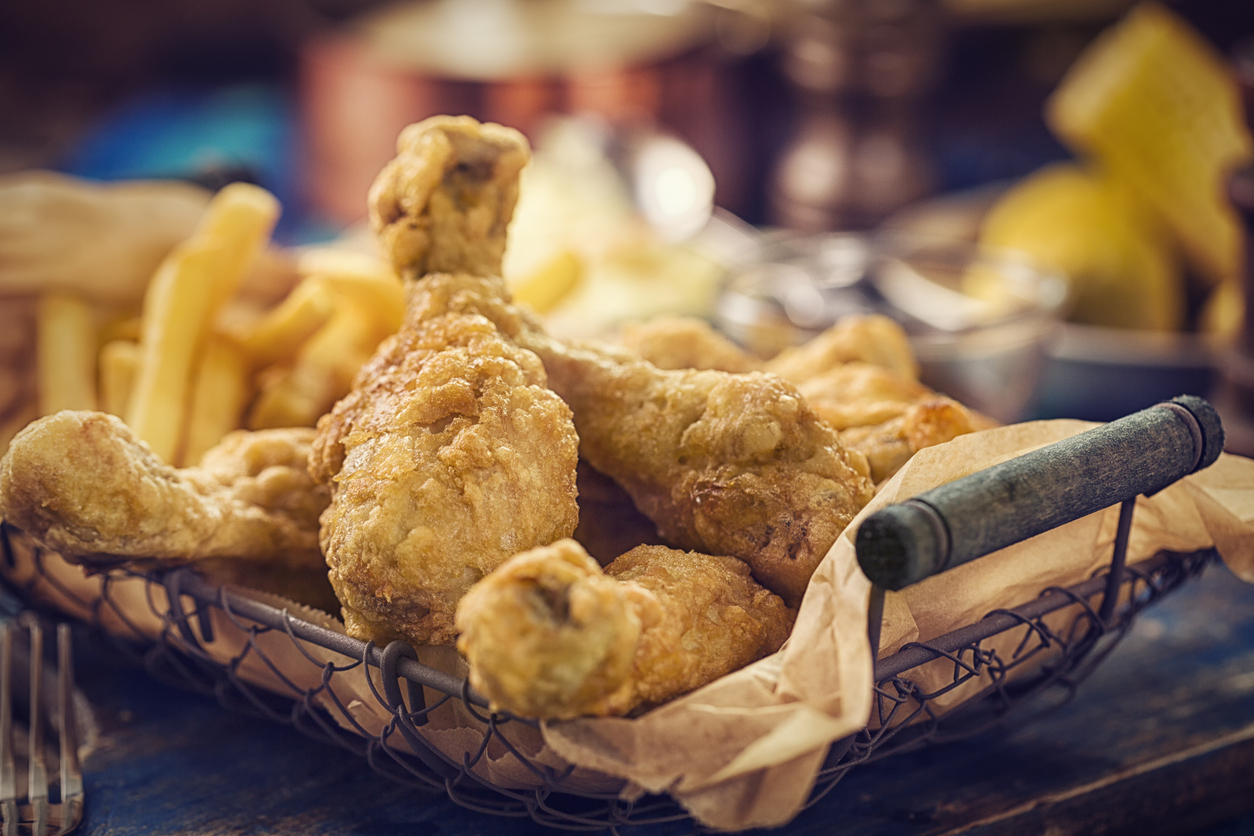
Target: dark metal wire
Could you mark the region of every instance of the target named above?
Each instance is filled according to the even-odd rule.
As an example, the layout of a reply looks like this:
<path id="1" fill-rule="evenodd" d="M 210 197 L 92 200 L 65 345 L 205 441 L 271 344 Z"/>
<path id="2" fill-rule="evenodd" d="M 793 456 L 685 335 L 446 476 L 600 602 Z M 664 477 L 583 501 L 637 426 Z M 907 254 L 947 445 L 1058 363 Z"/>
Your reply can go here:
<path id="1" fill-rule="evenodd" d="M 148 605 L 161 620 L 161 634 L 153 640 L 109 598 L 112 583 L 137 573 L 118 571 L 105 579 L 101 601 L 86 601 L 59 585 L 57 591 L 81 606 L 99 624 L 106 611 L 123 630 L 107 634 L 161 680 L 214 696 L 227 707 L 288 724 L 315 738 L 358 754 L 383 776 L 421 791 L 443 793 L 465 808 L 501 816 L 525 818 L 556 828 L 584 831 L 685 820 L 689 816 L 668 796 L 648 796 L 628 802 L 611 789 L 593 792 L 571 787 L 571 772 L 532 761 L 508 734 L 511 725 L 537 727 L 536 721 L 488 712 L 486 700 L 463 679 L 421 664 L 412 648 L 400 642 L 381 648 L 303 620 L 232 590 L 213 585 L 188 568 L 142 575 L 149 583 Z M 1186 554 L 1164 552 L 1130 567 L 1121 565 L 1126 535 L 1113 551 L 1110 570 L 1072 587 L 1047 589 L 1037 598 L 1012 609 L 991 611 L 984 619 L 930 641 L 912 643 L 876 663 L 871 724 L 856 734 L 832 745 L 808 803 L 820 800 L 854 767 L 926 745 L 961 739 L 1008 720 L 1027 721 L 1066 702 L 1078 684 L 1118 643 L 1139 612 L 1199 573 L 1219 555 L 1212 549 Z M 482 741 L 455 760 L 423 737 L 423 728 L 433 710 L 455 699 L 482 724 Z M 360 667 L 367 673 L 373 695 L 392 719 L 377 735 L 360 725 L 332 687 L 337 677 Z M 476 771 L 492 744 L 518 763 L 538 784 L 530 790 L 494 785 Z M 261 639 L 282 638 L 297 648 L 316 673 L 317 686 L 304 687 L 285 676 L 265 651 Z M 216 661 L 203 646 L 213 638 L 213 610 L 246 637 L 238 653 L 226 665 Z M 249 659 L 272 673 L 279 689 L 262 689 L 240 672 Z M 928 692 L 912 676 L 924 665 L 942 666 L 946 672 L 941 685 Z M 42 553 L 35 549 L 36 578 L 15 592 L 36 603 L 35 584 L 57 582 L 42 571 Z M 12 568 L 15 530 L 0 523 L 0 560 Z M 976 689 L 951 710 L 938 708 L 938 700 L 960 688 Z M 150 591 L 163 586 L 171 605 L 164 610 Z M 326 650 L 343 658 L 324 662 Z M 423 687 L 442 696 L 429 701 Z"/>

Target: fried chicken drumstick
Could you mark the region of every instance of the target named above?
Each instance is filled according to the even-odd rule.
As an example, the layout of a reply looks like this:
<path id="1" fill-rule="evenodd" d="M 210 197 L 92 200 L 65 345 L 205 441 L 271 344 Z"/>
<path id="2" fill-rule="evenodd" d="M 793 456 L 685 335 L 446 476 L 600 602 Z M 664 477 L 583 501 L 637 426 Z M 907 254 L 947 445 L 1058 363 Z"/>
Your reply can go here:
<path id="1" fill-rule="evenodd" d="M 795 384 L 817 415 L 839 432 L 842 443 L 865 456 L 876 484 L 888 479 L 921 449 L 948 441 L 960 435 L 995 426 L 996 422 L 923 385 L 918 379 L 918 365 L 903 328 L 882 315 L 847 317 L 805 344 L 787 349 L 765 362 L 737 347 L 702 320 L 691 317 L 662 317 L 623 328 L 622 343 L 654 364 L 667 369 L 695 368 L 733 371 L 758 370 L 773 372 Z"/>
<path id="2" fill-rule="evenodd" d="M 557 719 L 586 715 L 623 715 L 636 708 L 661 703 L 704 684 L 777 650 L 789 633 L 795 613 L 753 580 L 745 563 L 735 559 L 679 551 L 659 546 L 641 546 L 612 561 L 605 571 L 574 540 L 565 540 L 515 556 L 469 591 L 458 610 L 459 650 L 469 660 L 471 684 L 498 707 L 522 716 Z"/>
<path id="3" fill-rule="evenodd" d="M 573 409 L 582 454 L 592 466 L 621 484 L 669 544 L 706 553 L 735 556 L 749 563 L 757 580 L 792 606 L 798 606 L 815 568 L 844 528 L 874 493 L 864 457 L 843 447 L 835 431 L 819 419 L 794 386 L 776 375 L 757 372 L 737 374 L 708 370 L 661 370 L 627 350 L 587 342 L 566 344 L 534 335 L 525 342 L 543 359 L 551 385 Z"/>
<path id="4" fill-rule="evenodd" d="M 63 411 L 31 423 L 16 436 L 0 465 L 0 515 L 47 547 L 77 562 L 105 565 L 136 561 L 173 565 L 211 559 L 323 570 L 318 543 L 318 517 L 329 501 L 328 491 L 315 485 L 305 469 L 313 432 L 305 428 L 232 433 L 204 456 L 199 467 L 176 469 L 165 464 L 116 417 L 96 411 Z"/>
<path id="5" fill-rule="evenodd" d="M 418 644 L 452 644 L 454 611 L 465 590 L 513 554 L 569 536 L 577 524 L 575 475 L 578 443 L 568 407 L 547 385 L 541 360 L 504 334 L 478 310 L 504 306 L 510 298 L 499 275 L 506 228 L 516 198 L 518 172 L 529 156 L 525 140 L 515 131 L 462 118 L 437 117 L 407 128 L 398 142 L 399 155 L 380 175 L 371 193 L 371 217 L 395 267 L 407 284 L 407 310 L 400 329 L 359 372 L 351 392 L 320 420 L 309 469 L 316 480 L 331 487 L 332 503 L 322 518 L 321 543 L 349 634 L 382 642 L 401 637 Z"/>

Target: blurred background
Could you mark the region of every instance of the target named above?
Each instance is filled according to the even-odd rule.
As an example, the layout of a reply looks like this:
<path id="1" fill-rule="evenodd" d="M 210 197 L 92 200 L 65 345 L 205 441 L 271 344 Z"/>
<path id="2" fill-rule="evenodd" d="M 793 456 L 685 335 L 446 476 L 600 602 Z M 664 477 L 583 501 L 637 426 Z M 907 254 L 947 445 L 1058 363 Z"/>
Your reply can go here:
<path id="1" fill-rule="evenodd" d="M 634 317 L 671 312 L 699 315 L 742 339 L 765 318 L 784 314 L 775 349 L 856 304 L 834 294 L 833 263 L 867 275 L 883 257 L 929 279 L 948 269 L 968 296 L 992 267 L 970 255 L 928 250 L 924 263 L 883 248 L 883 233 L 1017 249 L 1031 260 L 1038 279 L 1026 304 L 1065 328 L 1000 332 L 997 348 L 940 348 L 928 382 L 1004 419 L 1065 416 L 1105 420 L 1183 391 L 1207 395 L 1243 372 L 1225 358 L 1238 352 L 1244 308 L 1240 271 L 1193 240 L 1169 207 L 1190 214 L 1190 182 L 1237 237 L 1240 202 L 1226 192 L 1229 176 L 1248 161 L 1248 133 L 1231 127 L 1232 103 L 1189 68 L 1221 66 L 1234 91 L 1253 60 L 1254 5 L 1226 0 L 1184 0 L 1167 4 L 1168 22 L 1150 20 L 1122 66 L 1113 58 L 1115 128 L 1077 124 L 1097 94 L 1075 94 L 1069 110 L 1049 105 L 1082 57 L 1135 10 L 1127 0 L 326 0 L 121 0 L 109 4 L 72 0 L 58 4 L 4 4 L 0 18 L 0 175 L 42 167 L 89 179 L 180 178 L 214 188 L 237 179 L 262 184 L 284 204 L 275 240 L 286 247 L 362 236 L 367 190 L 405 124 L 438 113 L 462 113 L 519 127 L 537 148 L 511 241 L 510 281 L 542 277 L 534 300 L 561 332 L 599 331 Z M 1167 138 L 1127 166 L 1132 198 L 1102 185 L 1140 131 Z M 764 262 L 806 269 L 814 304 L 789 297 Z M 828 243 L 799 253 L 764 246 L 799 234 Z M 1147 160 L 1170 174 L 1160 183 L 1138 182 Z M 975 319 L 958 326 L 927 324 L 966 337 Z M 1040 278 L 1062 276 L 1065 300 Z M 1157 75 L 1124 66 L 1137 62 L 1168 70 Z M 1178 35 L 1181 73 L 1171 74 Z M 892 294 L 875 284 L 875 304 Z"/>

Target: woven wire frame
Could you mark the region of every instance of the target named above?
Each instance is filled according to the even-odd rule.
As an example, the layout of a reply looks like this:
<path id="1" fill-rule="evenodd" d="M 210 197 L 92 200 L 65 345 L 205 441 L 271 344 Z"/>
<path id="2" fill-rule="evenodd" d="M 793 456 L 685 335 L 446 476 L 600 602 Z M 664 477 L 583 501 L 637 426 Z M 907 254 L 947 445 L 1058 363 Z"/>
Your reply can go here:
<path id="1" fill-rule="evenodd" d="M 189 568 L 141 575 L 151 587 L 163 587 L 171 606 L 163 611 L 150 596 L 151 607 L 163 622 L 155 639 L 136 626 L 131 636 L 101 629 L 112 642 L 161 681 L 215 697 L 224 707 L 290 725 L 304 733 L 362 756 L 378 774 L 426 793 L 443 793 L 460 806 L 498 816 L 529 818 L 556 829 L 593 830 L 687 820 L 688 816 L 669 796 L 647 796 L 631 802 L 612 792 L 573 791 L 564 781 L 570 774 L 529 760 L 502 731 L 513 723 L 536 726 L 533 720 L 488 711 L 486 699 L 472 691 L 466 681 L 420 664 L 412 647 L 400 641 L 381 648 L 314 625 L 234 591 L 211 584 Z M 1075 587 L 1046 589 L 1037 599 L 1013 609 L 990 612 L 982 621 L 928 642 L 910 644 L 876 664 L 872 721 L 867 728 L 831 747 L 808 804 L 823 799 L 852 768 L 907 750 L 968 737 L 1012 717 L 1020 721 L 1062 704 L 1128 631 L 1138 613 L 1202 571 L 1218 554 L 1212 549 L 1186 554 L 1166 552 L 1126 568 L 1117 547 L 1114 573 L 1104 571 Z M 425 740 L 421 730 L 431 712 L 450 700 L 460 700 L 484 725 L 482 745 L 455 760 Z M 374 698 L 390 713 L 391 721 L 376 735 L 360 726 L 330 688 L 335 676 L 360 668 L 367 673 Z M 539 781 L 537 789 L 517 790 L 492 784 L 473 771 L 495 739 Z M 266 656 L 261 637 L 285 636 L 320 672 L 320 685 L 307 689 L 288 679 Z M 209 656 L 202 643 L 214 641 L 210 609 L 217 609 L 247 640 L 226 665 Z M 110 582 L 138 575 L 120 569 L 109 574 L 99 600 L 79 601 L 98 625 L 105 610 L 119 616 L 122 610 L 109 597 Z M 250 661 L 267 666 L 283 687 L 283 693 L 255 686 L 240 675 L 241 666 Z M 908 674 L 927 664 L 948 666 L 944 684 L 927 692 Z M 939 711 L 936 704 L 958 688 L 979 688 L 950 710 Z M 0 522 L 0 544 L 6 566 L 14 565 L 10 527 Z M 313 646 L 336 652 L 343 661 L 324 663 L 308 652 Z M 443 695 L 427 705 L 422 685 Z M 1107 611 L 1092 604 L 1104 594 L 1113 606 Z M 15 591 L 34 601 L 32 587 Z M 992 646 L 1010 637 L 1009 650 Z M 36 550 L 33 558 L 40 567 L 44 553 Z M 41 570 L 36 578 L 56 582 Z"/>

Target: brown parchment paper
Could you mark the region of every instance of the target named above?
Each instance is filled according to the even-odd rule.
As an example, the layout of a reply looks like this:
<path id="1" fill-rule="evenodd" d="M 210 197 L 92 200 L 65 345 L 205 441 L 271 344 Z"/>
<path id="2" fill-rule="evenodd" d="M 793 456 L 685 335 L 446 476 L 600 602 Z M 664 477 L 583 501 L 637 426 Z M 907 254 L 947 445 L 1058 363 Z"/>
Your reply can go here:
<path id="1" fill-rule="evenodd" d="M 578 791 L 616 792 L 629 799 L 650 792 L 669 792 L 704 825 L 729 830 L 786 824 L 807 799 L 829 745 L 868 724 L 872 705 L 872 654 L 865 637 L 869 584 L 857 566 L 853 536 L 861 520 L 881 507 L 1095 426 L 1074 420 L 1018 424 L 966 436 L 919 453 L 886 485 L 834 545 L 814 575 L 790 638 L 779 652 L 637 718 L 585 719 L 545 724 L 538 730 L 516 722 L 504 725 L 503 734 L 531 763 L 572 771 L 564 785 Z M 974 622 L 993 609 L 1016 606 L 1036 597 L 1044 587 L 1072 585 L 1086 578 L 1109 559 L 1119 509 L 1113 507 L 887 596 L 879 654 L 889 654 L 910 641 L 929 639 Z M 1214 465 L 1137 504 L 1128 560 L 1133 564 L 1162 550 L 1189 551 L 1215 546 L 1236 575 L 1254 583 L 1254 461 L 1224 454 Z M 162 588 L 133 577 L 111 582 L 108 606 L 98 606 L 104 581 L 45 553 L 43 571 L 57 583 L 39 582 L 26 550 L 18 548 L 16 566 L 4 570 L 71 614 L 95 617 L 111 630 L 177 639 L 160 617 L 167 605 Z M 375 695 L 380 686 L 359 669 L 340 672 L 314 697 L 345 729 L 377 735 L 394 720 Z M 267 665 L 252 661 L 240 666 L 241 677 L 289 695 L 292 686 L 317 688 L 321 661 L 345 662 L 333 652 L 307 646 L 299 652 L 284 633 L 266 638 Z M 432 717 L 423 736 L 457 762 L 480 747 L 485 726 L 457 700 L 448 700 Z M 503 744 L 494 743 L 474 767 L 475 774 L 502 786 L 521 788 L 540 786 L 534 767 L 523 763 Z M 203 647 L 223 664 L 240 653 L 247 636 L 223 613 L 214 613 L 214 640 Z M 462 660 L 449 648 L 419 648 L 422 662 L 456 674 L 464 673 Z M 257 593 L 256 597 L 333 629 L 343 629 L 333 617 Z M 952 667 L 925 666 L 909 675 L 924 684 L 952 674 Z M 960 702 L 971 692 L 959 689 L 948 697 L 948 704 Z M 428 705 L 441 696 L 428 690 Z M 406 748 L 398 734 L 390 743 Z"/>
<path id="2" fill-rule="evenodd" d="M 628 779 L 650 791 L 669 791 L 703 823 L 727 829 L 780 825 L 796 814 L 806 799 L 829 744 L 862 728 L 870 718 L 873 664 L 865 635 L 869 584 L 857 566 L 853 535 L 862 519 L 882 507 L 1095 426 L 1079 421 L 1049 421 L 1013 425 L 957 438 L 952 442 L 921 451 L 886 485 L 840 537 L 814 575 L 790 639 L 780 653 L 634 720 L 579 720 L 545 726 L 546 740 L 563 757 Z M 971 623 L 993 609 L 1015 606 L 1035 598 L 1043 588 L 1078 583 L 1109 560 L 1118 514 L 1116 507 L 1068 524 L 887 597 L 880 652 L 888 655 L 909 641 L 930 639 Z M 1128 562 L 1141 561 L 1164 549 L 1188 552 L 1216 545 L 1236 574 L 1254 583 L 1254 461 L 1225 454 L 1212 466 L 1137 504 Z M 926 666 L 917 674 L 926 686 L 952 674 L 952 666 Z M 948 700 L 952 705 L 970 693 L 958 689 Z"/>

